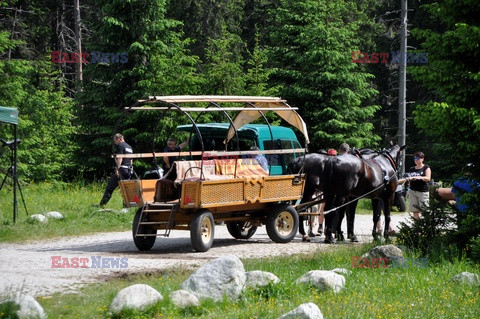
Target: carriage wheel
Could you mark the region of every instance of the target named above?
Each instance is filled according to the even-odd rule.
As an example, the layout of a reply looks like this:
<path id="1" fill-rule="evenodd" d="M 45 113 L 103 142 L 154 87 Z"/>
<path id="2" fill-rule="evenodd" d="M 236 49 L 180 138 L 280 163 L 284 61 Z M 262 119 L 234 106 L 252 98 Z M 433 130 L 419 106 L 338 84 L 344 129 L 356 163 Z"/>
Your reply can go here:
<path id="1" fill-rule="evenodd" d="M 202 210 L 194 215 L 192 219 L 190 227 L 191 237 L 191 242 L 192 246 L 196 251 L 203 252 L 207 251 L 211 246 L 213 242 L 214 236 L 214 222 L 213 215 L 207 210 Z"/>
<path id="2" fill-rule="evenodd" d="M 295 236 L 298 230 L 299 224 L 299 219 L 298 215 L 296 211 L 292 206 L 286 205 L 278 205 L 267 218 L 266 227 L 267 233 L 270 239 L 278 243 L 286 243 L 291 241 Z"/>
<path id="3" fill-rule="evenodd" d="M 140 207 L 137 211 L 133 223 L 132 230 L 133 238 L 135 245 L 139 250 L 144 251 L 150 250 L 153 246 L 156 240 L 156 236 L 136 236 L 138 228 L 138 234 L 156 234 L 157 230 L 148 227 L 144 225 L 139 225 L 141 216 L 142 216 L 143 207 Z M 142 221 L 145 221 L 145 215 L 143 215 Z"/>
<path id="4" fill-rule="evenodd" d="M 248 239 L 252 237 L 255 233 L 257 229 L 257 227 L 252 225 L 252 223 L 247 221 L 238 221 L 234 222 L 230 222 L 226 224 L 228 232 L 233 236 L 231 237 L 233 237 L 237 239 Z"/>

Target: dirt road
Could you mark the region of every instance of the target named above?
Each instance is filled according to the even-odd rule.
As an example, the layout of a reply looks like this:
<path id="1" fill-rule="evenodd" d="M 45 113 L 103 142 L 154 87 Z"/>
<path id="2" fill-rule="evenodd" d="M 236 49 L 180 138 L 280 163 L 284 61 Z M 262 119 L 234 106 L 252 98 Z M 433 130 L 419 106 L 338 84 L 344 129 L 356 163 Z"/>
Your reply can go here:
<path id="1" fill-rule="evenodd" d="M 254 236 L 248 240 L 235 240 L 228 233 L 225 226 L 218 224 L 215 228 L 215 239 L 210 250 L 203 253 L 192 251 L 188 231 L 172 231 L 169 238 L 158 237 L 153 250 L 146 252 L 139 252 L 134 245 L 131 232 L 100 233 L 93 235 L 78 237 L 66 237 L 58 239 L 19 244 L 0 244 L 0 292 L 22 290 L 22 292 L 34 295 L 50 295 L 56 292 L 72 292 L 82 285 L 94 282 L 126 272 L 157 271 L 173 267 L 196 268 L 208 261 L 223 255 L 232 254 L 242 258 L 249 258 L 307 253 L 333 246 L 323 244 L 323 237 L 314 237 L 311 243 L 303 243 L 298 235 L 292 242 L 285 244 L 276 244 L 269 239 L 264 226 L 260 227 Z M 357 215 L 355 224 L 356 232 L 361 242 L 371 241 L 372 217 L 365 215 Z M 398 226 L 400 221 L 406 220 L 407 214 L 391 216 L 394 226 Z"/>

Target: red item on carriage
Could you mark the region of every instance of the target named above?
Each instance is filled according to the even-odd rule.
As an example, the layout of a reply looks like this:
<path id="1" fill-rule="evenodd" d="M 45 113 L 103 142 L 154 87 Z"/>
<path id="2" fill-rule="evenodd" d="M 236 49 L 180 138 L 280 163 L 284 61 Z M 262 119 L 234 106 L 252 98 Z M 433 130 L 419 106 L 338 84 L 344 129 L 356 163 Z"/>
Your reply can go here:
<path id="1" fill-rule="evenodd" d="M 331 156 L 335 156 L 337 155 L 337 151 L 334 149 L 329 149 L 327 153 L 327 154 Z"/>

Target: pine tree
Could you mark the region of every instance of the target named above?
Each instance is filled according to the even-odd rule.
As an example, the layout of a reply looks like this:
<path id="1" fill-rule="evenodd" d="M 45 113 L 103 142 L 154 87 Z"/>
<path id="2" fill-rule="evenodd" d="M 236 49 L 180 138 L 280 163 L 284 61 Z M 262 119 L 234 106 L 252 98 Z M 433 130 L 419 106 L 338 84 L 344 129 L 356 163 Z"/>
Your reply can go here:
<path id="1" fill-rule="evenodd" d="M 81 130 L 79 140 L 83 152 L 79 155 L 80 161 L 94 173 L 105 173 L 112 163 L 110 158 L 111 140 L 114 130 L 121 131 L 137 152 L 152 152 L 152 140 L 155 127 L 160 127 L 164 130 L 157 137 L 161 147 L 170 133 L 165 133 L 175 125 L 175 116 L 159 120 L 159 114 L 139 112 L 122 118 L 124 114 L 123 109 L 140 99 L 153 95 L 184 94 L 195 94 L 201 84 L 202 78 L 195 75 L 198 58 L 190 56 L 186 48 L 188 41 L 182 40 L 181 23 L 165 18 L 166 10 L 165 0 L 147 1 L 100 1 L 90 4 L 95 8 L 97 15 L 86 21 L 95 32 L 85 44 L 85 51 L 91 53 L 89 62 L 84 69 L 84 90 L 78 95 Z M 118 54 L 114 60 L 108 61 L 110 54 Z"/>
<path id="2" fill-rule="evenodd" d="M 319 0 L 289 1 L 280 1 L 280 7 L 274 11 L 272 21 L 276 21 L 271 33 L 272 54 L 271 61 L 276 68 L 273 78 L 276 84 L 281 85 L 281 96 L 287 99 L 291 105 L 299 107 L 301 113 L 308 125 L 312 144 L 310 148 L 314 151 L 320 148 L 336 147 L 344 141 L 355 147 L 373 147 L 379 142 L 379 137 L 373 133 L 372 118 L 380 106 L 368 104 L 377 92 L 371 85 L 372 75 L 367 73 L 352 61 L 351 51 L 358 50 L 360 22 L 355 21 L 356 3 L 347 1 L 338 1 L 334 2 Z"/>

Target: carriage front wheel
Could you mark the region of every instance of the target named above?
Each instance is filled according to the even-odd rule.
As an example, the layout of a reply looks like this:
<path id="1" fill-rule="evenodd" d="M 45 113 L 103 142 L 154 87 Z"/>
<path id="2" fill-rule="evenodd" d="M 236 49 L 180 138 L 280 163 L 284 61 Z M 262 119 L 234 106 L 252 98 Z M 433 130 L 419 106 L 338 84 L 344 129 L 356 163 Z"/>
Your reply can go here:
<path id="1" fill-rule="evenodd" d="M 295 236 L 298 230 L 299 224 L 299 219 L 298 215 L 296 211 L 292 206 L 283 204 L 275 207 L 272 212 L 268 215 L 266 223 L 266 228 L 269 238 L 275 242 L 280 243 L 286 243 L 291 241 Z"/>
<path id="2" fill-rule="evenodd" d="M 192 246 L 196 251 L 203 252 L 207 251 L 211 246 L 213 242 L 214 236 L 214 222 L 213 215 L 207 210 L 203 210 L 196 213 L 193 217 L 190 226 L 190 230 L 191 242 Z"/>
<path id="3" fill-rule="evenodd" d="M 140 207 L 137 211 L 133 223 L 132 230 L 133 238 L 135 245 L 139 250 L 144 251 L 150 250 L 153 246 L 155 242 L 157 230 L 148 227 L 144 225 L 140 225 L 140 221 L 145 221 L 145 216 L 143 213 L 143 207 Z"/>

